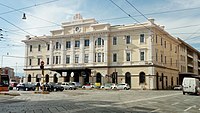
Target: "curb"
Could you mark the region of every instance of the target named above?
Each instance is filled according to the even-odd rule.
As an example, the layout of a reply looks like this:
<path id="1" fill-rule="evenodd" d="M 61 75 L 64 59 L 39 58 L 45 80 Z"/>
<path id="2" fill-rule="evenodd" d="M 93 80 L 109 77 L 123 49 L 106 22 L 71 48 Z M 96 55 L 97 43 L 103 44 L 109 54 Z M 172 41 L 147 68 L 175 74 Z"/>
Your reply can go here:
<path id="1" fill-rule="evenodd" d="M 20 94 L 18 93 L 12 93 L 2 92 L 4 93 L 0 93 L 0 95 L 4 95 L 15 96 L 20 96 Z"/>
<path id="2" fill-rule="evenodd" d="M 51 94 L 47 91 L 35 91 L 34 94 Z"/>

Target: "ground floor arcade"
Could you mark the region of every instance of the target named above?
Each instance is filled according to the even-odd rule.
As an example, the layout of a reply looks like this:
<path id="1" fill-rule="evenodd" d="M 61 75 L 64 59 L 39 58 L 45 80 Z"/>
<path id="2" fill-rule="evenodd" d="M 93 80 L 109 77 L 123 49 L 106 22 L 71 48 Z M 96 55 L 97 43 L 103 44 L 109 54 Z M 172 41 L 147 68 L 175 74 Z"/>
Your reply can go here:
<path id="1" fill-rule="evenodd" d="M 63 68 L 45 69 L 44 71 L 44 75 L 41 74 L 41 70 L 40 69 L 36 70 L 25 70 L 27 74 L 25 78 L 26 80 L 24 81 L 33 83 L 36 82 L 52 82 L 56 83 L 61 82 L 78 82 L 82 85 L 88 83 L 98 83 L 102 85 L 102 84 L 109 83 L 126 83 L 130 85 L 132 90 L 133 89 L 168 89 L 175 85 L 179 85 L 179 80 L 178 71 L 176 70 L 169 69 L 158 67 L 149 67 L 145 66 L 141 67 L 132 67 L 128 66 L 130 67 L 109 67 L 103 68 L 105 67 L 95 68 L 79 68 L 67 69 Z"/>

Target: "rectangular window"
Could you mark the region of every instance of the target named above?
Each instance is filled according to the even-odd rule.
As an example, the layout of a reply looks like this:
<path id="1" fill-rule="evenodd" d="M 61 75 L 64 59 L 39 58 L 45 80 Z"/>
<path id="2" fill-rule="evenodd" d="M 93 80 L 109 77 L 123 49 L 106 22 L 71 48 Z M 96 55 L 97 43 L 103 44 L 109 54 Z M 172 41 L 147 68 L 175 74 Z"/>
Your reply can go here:
<path id="1" fill-rule="evenodd" d="M 55 64 L 55 56 L 53 56 L 53 64 Z"/>
<path id="2" fill-rule="evenodd" d="M 117 45 L 117 37 L 113 37 L 113 45 Z"/>
<path id="3" fill-rule="evenodd" d="M 157 44 L 157 39 L 158 39 L 156 34 L 156 42 Z"/>
<path id="4" fill-rule="evenodd" d="M 164 43 L 165 49 L 166 47 L 166 40 Z"/>
<path id="5" fill-rule="evenodd" d="M 161 53 L 161 64 L 163 61 L 163 55 Z"/>
<path id="6" fill-rule="evenodd" d="M 126 55 L 126 61 L 130 61 L 130 52 L 127 52 Z"/>
<path id="7" fill-rule="evenodd" d="M 50 44 L 47 44 L 47 51 L 51 50 L 50 49 Z"/>
<path id="8" fill-rule="evenodd" d="M 98 53 L 98 62 L 101 62 L 101 53 Z"/>
<path id="9" fill-rule="evenodd" d="M 144 34 L 140 34 L 140 43 L 144 43 L 145 42 L 144 38 Z"/>
<path id="10" fill-rule="evenodd" d="M 101 38 L 98 38 L 98 45 L 101 45 Z"/>
<path id="11" fill-rule="evenodd" d="M 32 45 L 30 45 L 30 52 L 32 52 Z"/>
<path id="12" fill-rule="evenodd" d="M 85 63 L 89 63 L 88 62 L 89 55 L 87 54 L 85 54 L 84 61 Z"/>
<path id="13" fill-rule="evenodd" d="M 48 57 L 46 63 L 47 61 L 47 65 L 49 65 L 49 59 Z"/>
<path id="14" fill-rule="evenodd" d="M 161 36 L 161 47 L 163 44 L 163 40 Z"/>
<path id="15" fill-rule="evenodd" d="M 75 41 L 75 47 L 80 47 L 80 41 L 76 40 L 78 41 Z"/>
<path id="16" fill-rule="evenodd" d="M 165 65 L 167 63 L 166 60 L 166 55 L 165 58 Z"/>
<path id="17" fill-rule="evenodd" d="M 104 53 L 102 53 L 102 62 L 104 62 Z"/>
<path id="18" fill-rule="evenodd" d="M 172 52 L 172 44 L 170 44 L 170 49 Z"/>
<path id="19" fill-rule="evenodd" d="M 170 60 L 171 65 L 172 67 L 172 57 Z"/>
<path id="20" fill-rule="evenodd" d="M 144 61 L 145 54 L 144 51 L 141 51 L 140 54 L 140 61 Z"/>
<path id="21" fill-rule="evenodd" d="M 40 65 L 40 58 L 38 58 L 38 65 Z"/>
<path id="22" fill-rule="evenodd" d="M 84 41 L 84 46 L 89 46 L 89 39 L 88 39 Z"/>
<path id="23" fill-rule="evenodd" d="M 31 67 L 32 63 L 32 59 L 29 59 L 29 64 Z"/>
<path id="24" fill-rule="evenodd" d="M 156 51 L 156 61 L 158 61 L 158 53 Z"/>
<path id="25" fill-rule="evenodd" d="M 66 55 L 66 64 L 69 64 L 70 62 L 70 55 Z"/>
<path id="26" fill-rule="evenodd" d="M 38 51 L 41 51 L 41 45 L 38 45 Z"/>
<path id="27" fill-rule="evenodd" d="M 96 58 L 97 54 L 96 56 L 97 53 L 95 53 L 95 57 L 94 62 L 96 62 Z"/>
<path id="28" fill-rule="evenodd" d="M 113 55 L 113 62 L 117 62 L 117 54 L 115 52 Z"/>
<path id="29" fill-rule="evenodd" d="M 59 56 L 59 61 L 58 59 L 59 63 L 57 64 L 61 64 L 61 56 Z"/>
<path id="30" fill-rule="evenodd" d="M 130 35 L 127 35 L 126 38 L 126 44 L 130 44 L 131 42 L 131 40 Z"/>
<path id="31" fill-rule="evenodd" d="M 66 47 L 67 49 L 71 47 L 71 42 L 69 41 L 66 42 Z"/>
<path id="32" fill-rule="evenodd" d="M 79 61 L 79 55 L 75 55 L 75 63 L 78 63 Z"/>
<path id="33" fill-rule="evenodd" d="M 58 56 L 56 56 L 55 64 L 58 64 Z"/>

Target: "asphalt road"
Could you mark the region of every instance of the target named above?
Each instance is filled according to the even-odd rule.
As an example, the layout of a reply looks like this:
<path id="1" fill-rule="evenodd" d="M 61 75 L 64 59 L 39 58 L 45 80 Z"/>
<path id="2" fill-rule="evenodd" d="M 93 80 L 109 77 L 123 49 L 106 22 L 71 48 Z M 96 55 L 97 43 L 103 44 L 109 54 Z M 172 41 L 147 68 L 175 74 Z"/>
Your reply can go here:
<path id="1" fill-rule="evenodd" d="M 108 90 L 74 90 L 70 91 L 56 92 L 52 92 L 49 94 L 35 94 L 32 92 L 20 91 L 21 96 L 17 96 L 6 100 L 4 96 L 0 95 L 0 113 L 152 113 L 200 113 L 200 96 L 190 95 L 182 95 L 182 91 L 162 91 L 140 90 L 122 90 L 118 91 Z"/>

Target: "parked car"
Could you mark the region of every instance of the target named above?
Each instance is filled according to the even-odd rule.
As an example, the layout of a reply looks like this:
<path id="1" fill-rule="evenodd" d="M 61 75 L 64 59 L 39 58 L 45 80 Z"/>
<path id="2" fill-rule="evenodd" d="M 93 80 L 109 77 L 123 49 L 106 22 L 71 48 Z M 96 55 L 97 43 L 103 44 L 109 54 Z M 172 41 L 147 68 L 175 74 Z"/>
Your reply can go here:
<path id="1" fill-rule="evenodd" d="M 119 83 L 121 84 L 117 84 L 117 89 L 121 89 L 128 90 L 130 89 L 130 86 L 126 83 Z"/>
<path id="2" fill-rule="evenodd" d="M 53 83 L 49 83 L 51 89 L 54 89 L 51 91 L 63 91 L 64 89 L 64 87 L 58 84 Z"/>
<path id="3" fill-rule="evenodd" d="M 78 82 L 70 82 L 74 84 L 75 84 L 76 88 L 81 88 L 83 86 Z"/>
<path id="4" fill-rule="evenodd" d="M 60 85 L 63 86 L 65 90 L 76 90 L 77 88 L 74 83 L 73 83 L 64 82 Z"/>
<path id="5" fill-rule="evenodd" d="M 16 87 L 17 90 L 20 91 L 18 90 L 28 91 L 32 90 L 33 92 L 35 89 L 35 85 L 27 83 L 19 83 Z"/>
<path id="6" fill-rule="evenodd" d="M 88 89 L 95 88 L 95 85 L 92 83 L 87 83 L 81 87 L 84 89 Z"/>
<path id="7" fill-rule="evenodd" d="M 47 83 L 43 84 L 40 86 L 40 88 L 42 91 L 44 87 L 44 91 L 49 91 L 50 92 L 54 91 L 54 87 L 51 85 Z"/>
<path id="8" fill-rule="evenodd" d="M 106 83 L 106 84 L 101 86 L 100 88 L 108 90 L 106 89 L 116 89 L 117 85 L 116 87 L 116 84 L 112 83 Z"/>
<path id="9" fill-rule="evenodd" d="M 182 88 L 182 85 L 176 85 L 172 88 L 175 90 L 182 90 L 183 86 Z"/>

